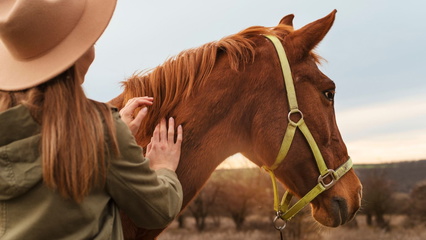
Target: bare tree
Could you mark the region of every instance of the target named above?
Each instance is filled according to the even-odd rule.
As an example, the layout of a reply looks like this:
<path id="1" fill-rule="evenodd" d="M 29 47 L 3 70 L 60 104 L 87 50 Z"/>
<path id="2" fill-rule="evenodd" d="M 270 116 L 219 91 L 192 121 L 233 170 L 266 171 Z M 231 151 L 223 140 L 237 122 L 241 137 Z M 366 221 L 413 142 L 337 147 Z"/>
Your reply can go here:
<path id="1" fill-rule="evenodd" d="M 386 175 L 385 171 L 382 169 L 374 169 L 368 175 L 363 182 L 364 189 L 363 192 L 363 213 L 365 213 L 367 218 L 367 225 L 373 225 L 373 217 L 375 218 L 375 222 L 378 227 L 385 229 L 389 229 L 389 222 L 384 219 L 385 214 L 390 214 L 393 210 L 393 204 L 392 195 L 394 192 L 394 188 L 392 183 Z"/>
<path id="2" fill-rule="evenodd" d="M 413 189 L 410 195 L 410 209 L 409 213 L 410 221 L 426 223 L 426 181 L 422 182 L 418 183 Z"/>
<path id="3" fill-rule="evenodd" d="M 215 181 L 209 181 L 193 202 L 187 207 L 192 216 L 194 217 L 197 230 L 200 232 L 205 230 L 206 226 L 206 218 L 211 215 L 213 210 L 214 210 L 215 202 L 219 194 L 221 187 L 222 183 Z"/>
<path id="4" fill-rule="evenodd" d="M 226 184 L 223 188 L 223 194 L 220 200 L 220 205 L 225 208 L 234 223 L 237 230 L 241 230 L 244 223 L 249 215 L 264 207 L 265 203 L 269 201 L 264 199 L 269 196 L 270 188 L 269 184 L 266 184 L 267 179 L 267 175 L 262 172 L 258 169 L 238 169 L 240 170 L 235 170 L 224 172 L 221 177 Z"/>

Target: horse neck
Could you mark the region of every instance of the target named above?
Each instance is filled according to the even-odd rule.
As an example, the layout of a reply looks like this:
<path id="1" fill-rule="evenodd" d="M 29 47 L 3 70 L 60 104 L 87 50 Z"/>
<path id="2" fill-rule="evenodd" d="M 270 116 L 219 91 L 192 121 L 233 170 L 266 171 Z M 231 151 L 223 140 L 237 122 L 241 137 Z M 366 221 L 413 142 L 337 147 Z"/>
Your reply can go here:
<path id="1" fill-rule="evenodd" d="M 181 160 L 177 172 L 179 178 L 182 184 L 184 191 L 184 206 L 194 197 L 203 186 L 217 166 L 228 157 L 247 148 L 249 139 L 250 119 L 245 113 L 246 107 L 242 105 L 247 103 L 247 98 L 241 94 L 238 94 L 238 79 L 228 79 L 229 83 L 222 83 L 227 80 L 222 78 L 228 74 L 223 72 L 218 79 L 213 72 L 203 88 L 198 91 L 196 95 L 178 105 L 175 111 L 177 121 L 183 123 L 184 129 L 184 141 L 182 145 L 182 151 Z"/>

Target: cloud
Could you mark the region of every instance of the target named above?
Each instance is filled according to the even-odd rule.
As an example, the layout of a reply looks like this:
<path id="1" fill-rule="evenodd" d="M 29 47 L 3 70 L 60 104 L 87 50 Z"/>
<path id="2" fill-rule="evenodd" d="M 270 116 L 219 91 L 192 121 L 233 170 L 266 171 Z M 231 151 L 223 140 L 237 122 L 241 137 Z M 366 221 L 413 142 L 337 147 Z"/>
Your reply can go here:
<path id="1" fill-rule="evenodd" d="M 426 96 L 422 95 L 418 95 L 383 103 L 378 103 L 366 106 L 353 108 L 336 114 L 339 128 L 346 142 L 350 154 L 356 163 L 367 162 L 371 163 L 410 160 L 426 159 Z"/>
<path id="2" fill-rule="evenodd" d="M 398 161 L 413 160 L 419 160 L 426 159 L 426 128 L 419 131 L 411 131 L 402 133 L 381 135 L 355 141 L 347 142 L 348 150 L 355 163 L 382 163 Z"/>
<path id="3" fill-rule="evenodd" d="M 365 106 L 362 106 L 348 109 L 344 111 L 337 112 L 337 119 L 341 132 L 350 136 L 353 135 L 355 136 L 360 133 L 365 132 L 376 132 L 380 129 L 387 128 L 393 128 L 394 131 L 409 129 L 415 127 L 426 127 L 426 123 L 424 120 L 426 116 L 426 96 L 421 95 L 411 97 L 382 103 L 376 103 Z"/>

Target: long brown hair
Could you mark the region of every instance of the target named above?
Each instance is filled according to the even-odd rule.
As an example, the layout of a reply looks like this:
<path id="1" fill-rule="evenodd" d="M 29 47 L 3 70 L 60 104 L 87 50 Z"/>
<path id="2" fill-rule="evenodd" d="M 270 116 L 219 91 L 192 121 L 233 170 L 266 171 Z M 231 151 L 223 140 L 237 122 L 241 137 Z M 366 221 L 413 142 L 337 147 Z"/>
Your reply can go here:
<path id="1" fill-rule="evenodd" d="M 118 146 L 115 135 L 115 130 L 110 108 L 105 104 L 87 99 L 78 79 L 74 79 L 74 68 L 71 68 L 53 79 L 41 85 L 27 90 L 14 92 L 0 92 L 0 112 L 18 104 L 27 106 L 35 120 L 41 124 L 41 152 L 44 182 L 49 188 L 54 189 L 62 196 L 80 202 L 90 191 L 96 185 L 101 185 L 105 184 L 106 169 L 105 154 L 118 154 Z"/>

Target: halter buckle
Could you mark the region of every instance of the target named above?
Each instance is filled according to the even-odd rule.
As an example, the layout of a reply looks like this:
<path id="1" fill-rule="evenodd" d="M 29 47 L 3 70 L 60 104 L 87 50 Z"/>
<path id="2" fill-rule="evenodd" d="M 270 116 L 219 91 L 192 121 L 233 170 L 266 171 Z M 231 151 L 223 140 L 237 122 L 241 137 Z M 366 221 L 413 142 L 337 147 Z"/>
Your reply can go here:
<path id="1" fill-rule="evenodd" d="M 318 178 L 318 183 L 320 183 L 326 190 L 330 188 L 337 182 L 336 173 L 333 169 L 328 169 L 326 173 L 324 175 L 320 175 Z M 331 177 L 331 181 L 329 182 L 325 182 L 325 179 L 329 178 L 330 177 Z"/>

